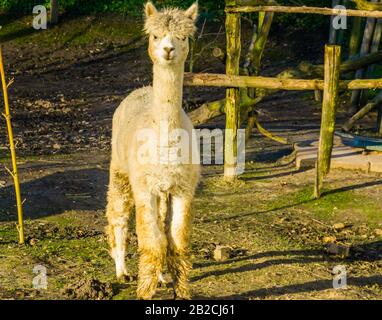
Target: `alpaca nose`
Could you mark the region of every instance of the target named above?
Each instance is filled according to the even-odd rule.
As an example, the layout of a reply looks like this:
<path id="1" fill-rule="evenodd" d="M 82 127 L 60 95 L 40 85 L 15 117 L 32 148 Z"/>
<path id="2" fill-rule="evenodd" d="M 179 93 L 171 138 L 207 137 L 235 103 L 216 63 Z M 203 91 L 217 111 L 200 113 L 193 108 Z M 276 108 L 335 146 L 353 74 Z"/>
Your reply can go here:
<path id="1" fill-rule="evenodd" d="M 172 52 L 176 49 L 173 47 L 164 47 L 164 49 L 167 53 L 169 56 L 171 53 Z"/>

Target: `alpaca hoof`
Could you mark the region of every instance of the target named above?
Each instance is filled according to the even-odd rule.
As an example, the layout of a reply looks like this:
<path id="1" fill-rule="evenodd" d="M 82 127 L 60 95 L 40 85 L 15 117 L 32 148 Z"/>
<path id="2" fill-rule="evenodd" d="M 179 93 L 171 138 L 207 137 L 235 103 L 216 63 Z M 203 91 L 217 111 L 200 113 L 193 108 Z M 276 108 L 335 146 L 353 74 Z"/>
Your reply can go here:
<path id="1" fill-rule="evenodd" d="M 137 296 L 138 300 L 151 300 L 155 294 L 156 293 L 157 285 L 157 281 L 154 286 L 154 283 L 150 283 L 149 285 L 142 285 L 143 284 L 138 281 Z"/>
<path id="2" fill-rule="evenodd" d="M 137 277 L 133 275 L 128 274 L 124 274 L 117 277 L 117 278 L 119 282 L 124 283 L 129 283 L 133 282 L 137 280 Z"/>
<path id="3" fill-rule="evenodd" d="M 143 294 L 137 293 L 137 299 L 140 300 L 152 300 L 152 299 L 154 295 L 152 294 Z"/>
<path id="4" fill-rule="evenodd" d="M 187 290 L 174 290 L 174 300 L 191 300 L 191 296 L 189 291 Z"/>
<path id="5" fill-rule="evenodd" d="M 172 284 L 172 280 L 170 276 L 169 275 L 165 275 L 161 274 L 159 276 L 158 283 L 158 287 L 161 288 L 167 288 L 171 286 Z"/>
<path id="6" fill-rule="evenodd" d="M 189 293 L 177 294 L 175 292 L 174 296 L 174 300 L 191 300 L 191 295 Z"/>

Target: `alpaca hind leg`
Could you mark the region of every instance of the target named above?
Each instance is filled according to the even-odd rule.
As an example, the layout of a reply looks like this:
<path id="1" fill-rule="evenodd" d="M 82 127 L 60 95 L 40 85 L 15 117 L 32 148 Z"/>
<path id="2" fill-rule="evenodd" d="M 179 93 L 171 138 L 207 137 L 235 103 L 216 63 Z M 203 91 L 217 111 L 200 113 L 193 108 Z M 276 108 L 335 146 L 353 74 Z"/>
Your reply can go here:
<path id="1" fill-rule="evenodd" d="M 137 295 L 139 299 L 151 299 L 155 293 L 163 266 L 166 254 L 167 242 L 163 228 L 161 226 L 160 218 L 158 214 L 158 200 L 156 196 L 152 195 L 146 195 L 146 197 L 137 202 L 136 208 L 137 230 L 139 251 L 140 255 Z"/>
<path id="2" fill-rule="evenodd" d="M 168 242 L 168 248 L 167 263 L 173 279 L 175 295 L 175 298 L 184 299 L 190 299 L 188 276 L 192 267 L 188 257 L 189 238 L 191 226 L 191 200 L 181 197 L 174 196 L 172 200 L 172 209 L 171 216 L 167 230 Z"/>

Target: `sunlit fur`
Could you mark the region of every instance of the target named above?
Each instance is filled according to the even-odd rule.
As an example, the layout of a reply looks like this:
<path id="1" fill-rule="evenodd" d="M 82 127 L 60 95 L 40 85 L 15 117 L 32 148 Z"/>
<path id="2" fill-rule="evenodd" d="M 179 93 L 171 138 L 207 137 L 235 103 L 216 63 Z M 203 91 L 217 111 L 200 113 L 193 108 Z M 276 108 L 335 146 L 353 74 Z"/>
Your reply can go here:
<path id="1" fill-rule="evenodd" d="M 169 9 L 159 12 L 150 2 L 145 5 L 146 20 L 145 29 L 149 36 L 148 52 L 153 62 L 153 86 L 139 89 L 130 94 L 121 104 L 116 111 L 113 119 L 112 150 L 110 170 L 110 181 L 108 193 L 107 216 L 109 224 L 107 228 L 111 255 L 115 261 L 117 278 L 123 278 L 127 273 L 125 264 L 126 246 L 128 239 L 127 227 L 129 218 L 135 206 L 136 212 L 136 227 L 140 257 L 137 294 L 139 299 L 149 299 L 153 297 L 162 271 L 166 263 L 173 279 L 176 298 L 190 299 L 188 276 L 191 266 L 187 254 L 191 224 L 191 206 L 194 193 L 200 174 L 200 166 L 192 163 L 190 158 L 190 164 L 143 164 L 136 160 L 140 144 L 137 142 L 136 135 L 142 129 L 152 128 L 159 136 L 159 131 L 164 129 L 162 124 L 167 122 L 168 130 L 180 128 L 187 131 L 191 140 L 193 127 L 190 120 L 182 108 L 184 66 L 189 50 L 188 38 L 192 36 L 195 30 L 194 24 L 197 17 L 197 4 L 192 5 L 188 10 Z M 159 143 L 154 148 L 160 150 Z M 171 146 L 176 141 L 170 141 Z"/>

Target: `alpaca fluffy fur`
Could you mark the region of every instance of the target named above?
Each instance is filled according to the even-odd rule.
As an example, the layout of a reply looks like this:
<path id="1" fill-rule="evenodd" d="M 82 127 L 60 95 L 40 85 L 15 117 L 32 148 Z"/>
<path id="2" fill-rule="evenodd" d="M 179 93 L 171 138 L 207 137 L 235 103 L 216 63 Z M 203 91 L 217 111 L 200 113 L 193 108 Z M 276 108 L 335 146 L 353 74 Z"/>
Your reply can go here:
<path id="1" fill-rule="evenodd" d="M 194 24 L 197 14 L 197 4 L 193 5 L 186 11 L 175 9 L 168 9 L 158 12 L 150 2 L 146 6 L 146 32 L 150 34 L 149 41 L 149 54 L 153 62 L 153 86 L 139 89 L 130 94 L 121 104 L 116 111 L 113 118 L 111 163 L 110 168 L 110 177 L 106 213 L 108 221 L 107 231 L 111 255 L 115 261 L 117 278 L 122 278 L 128 275 L 125 265 L 126 246 L 128 239 L 128 221 L 134 208 L 136 212 L 136 228 L 140 256 L 137 294 L 139 299 L 150 299 L 154 294 L 163 269 L 166 263 L 173 279 L 175 294 L 178 298 L 190 299 L 188 280 L 188 275 L 191 268 L 187 253 L 191 226 L 191 204 L 200 174 L 200 165 L 192 164 L 191 157 L 188 164 L 157 163 L 142 163 L 136 159 L 140 145 L 136 135 L 143 130 L 149 128 L 158 134 L 163 128 L 163 123 L 167 124 L 167 130 L 182 129 L 186 131 L 191 141 L 193 127 L 190 120 L 182 108 L 184 65 L 189 50 L 188 41 L 181 38 L 193 36 L 195 28 Z M 161 152 L 163 147 L 158 143 L 153 146 L 154 151 Z M 169 141 L 169 147 L 176 145 L 177 141 Z M 166 59 L 168 46 L 173 46 Z M 195 144 L 188 140 L 190 147 Z"/>
<path id="2" fill-rule="evenodd" d="M 193 37 L 196 29 L 194 21 L 191 17 L 186 16 L 185 12 L 176 8 L 172 8 L 170 9 L 166 9 L 161 12 L 146 19 L 144 30 L 145 30 L 146 34 L 154 34 L 160 36 L 170 32 L 174 33 L 177 37 L 181 38 L 188 37 Z"/>

